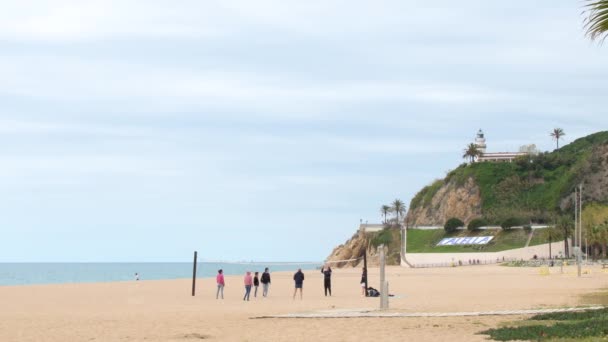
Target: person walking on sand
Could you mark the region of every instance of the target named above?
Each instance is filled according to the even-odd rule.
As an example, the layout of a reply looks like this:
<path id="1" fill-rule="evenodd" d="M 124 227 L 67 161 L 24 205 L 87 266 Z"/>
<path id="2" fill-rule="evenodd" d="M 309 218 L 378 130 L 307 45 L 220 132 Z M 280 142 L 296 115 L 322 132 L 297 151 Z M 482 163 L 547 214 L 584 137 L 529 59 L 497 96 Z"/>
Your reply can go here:
<path id="1" fill-rule="evenodd" d="M 271 280 L 268 267 L 267 269 L 266 267 L 265 270 L 261 277 L 261 281 L 263 288 L 263 297 L 267 297 L 268 293 L 269 285 L 270 287 Z"/>
<path id="2" fill-rule="evenodd" d="M 253 283 L 255 289 L 254 293 L 254 297 L 257 297 L 257 293 L 259 285 L 259 279 L 258 274 L 260 273 L 256 271 L 254 274 Z"/>
<path id="3" fill-rule="evenodd" d="M 223 276 L 223 271 L 224 270 L 220 269 L 216 277 L 217 288 L 216 297 L 217 300 L 221 293 L 221 299 L 224 299 L 223 292 L 225 284 L 224 275 Z"/>
<path id="4" fill-rule="evenodd" d="M 294 291 L 293 298 L 295 301 L 296 294 L 299 288 L 300 292 L 300 299 L 302 300 L 303 293 L 303 289 L 304 275 L 300 268 L 299 268 L 297 272 L 295 273 L 293 278 L 295 283 L 295 287 Z"/>
<path id="5" fill-rule="evenodd" d="M 251 273 L 250 271 L 247 271 L 244 277 L 245 293 L 243 300 L 245 301 L 245 300 L 249 301 L 251 289 L 253 282 L 252 278 Z"/>
<path id="6" fill-rule="evenodd" d="M 363 267 L 362 270 L 362 274 L 360 284 L 362 291 L 362 295 L 366 296 L 366 292 L 367 272 L 365 267 Z"/>
<path id="7" fill-rule="evenodd" d="M 328 266 L 323 266 L 321 273 L 323 273 L 324 277 L 324 288 L 325 296 L 327 296 L 329 291 L 329 296 L 331 296 L 331 277 L 332 271 L 330 267 Z"/>

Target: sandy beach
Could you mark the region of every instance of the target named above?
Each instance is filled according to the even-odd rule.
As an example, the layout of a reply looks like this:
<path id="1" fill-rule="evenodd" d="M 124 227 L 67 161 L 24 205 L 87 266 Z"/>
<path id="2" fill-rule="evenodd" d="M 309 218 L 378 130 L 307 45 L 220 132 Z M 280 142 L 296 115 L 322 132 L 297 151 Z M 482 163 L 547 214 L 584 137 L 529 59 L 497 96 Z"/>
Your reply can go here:
<path id="1" fill-rule="evenodd" d="M 191 297 L 191 280 L 176 280 L 78 284 L 11 286 L 0 287 L 0 341 L 294 341 L 389 341 L 422 339 L 428 341 L 483 341 L 487 337 L 476 332 L 522 317 L 514 316 L 452 317 L 446 318 L 387 318 L 287 319 L 281 318 L 253 319 L 260 316 L 332 310 L 379 308 L 379 298 L 363 298 L 359 285 L 360 269 L 336 269 L 332 279 L 333 297 L 324 297 L 322 274 L 318 271 L 305 271 L 304 300 L 292 299 L 293 289 L 292 272 L 272 273 L 272 284 L 268 298 L 261 298 L 261 287 L 257 297 L 248 302 L 243 301 L 242 276 L 226 276 L 225 300 L 215 300 L 215 279 L 198 279 L 197 296 Z M 531 309 L 582 305 L 580 296 L 608 288 L 608 272 L 598 267 L 588 267 L 581 278 L 576 277 L 575 266 L 566 267 L 562 275 L 558 267 L 550 268 L 551 275 L 542 275 L 539 268 L 516 268 L 497 266 L 471 266 L 454 268 L 412 269 L 391 266 L 387 271 L 391 295 L 390 310 L 396 312 L 451 312 Z M 369 269 L 370 286 L 378 287 L 378 269 Z"/>

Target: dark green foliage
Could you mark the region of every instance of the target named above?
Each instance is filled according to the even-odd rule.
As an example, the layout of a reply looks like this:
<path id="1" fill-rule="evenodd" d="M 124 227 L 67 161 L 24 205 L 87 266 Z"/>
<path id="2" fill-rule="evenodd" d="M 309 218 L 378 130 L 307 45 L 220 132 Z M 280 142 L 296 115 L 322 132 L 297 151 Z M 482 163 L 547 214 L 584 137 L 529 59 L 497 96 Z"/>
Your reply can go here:
<path id="1" fill-rule="evenodd" d="M 389 248 L 386 256 L 386 260 L 388 265 L 400 265 L 401 245 L 401 233 L 398 225 L 388 226 L 388 225 L 381 231 L 376 233 L 375 232 L 370 241 L 370 244 L 375 247 L 377 247 L 382 244 Z"/>
<path id="2" fill-rule="evenodd" d="M 586 30 L 586 35 L 592 40 L 598 40 L 601 44 L 608 36 L 608 0 L 586 0 L 585 9 L 584 13 L 586 17 L 584 21 L 584 27 Z"/>
<path id="3" fill-rule="evenodd" d="M 393 241 L 392 230 L 396 230 L 389 227 L 385 227 L 384 229 L 379 232 L 375 233 L 371 241 L 371 244 L 375 247 L 376 247 L 383 244 L 387 246 Z"/>
<path id="4" fill-rule="evenodd" d="M 545 314 L 535 316 L 530 319 L 534 321 L 560 321 L 551 325 L 544 325 L 540 324 L 514 327 L 506 327 L 486 330 L 479 333 L 489 335 L 492 339 L 501 341 L 522 340 L 532 340 L 539 341 L 562 338 L 576 339 L 587 338 L 604 338 L 608 337 L 608 309 L 603 309 L 599 310 L 589 310 L 581 312 L 572 312 Z"/>
<path id="5" fill-rule="evenodd" d="M 510 229 L 513 227 L 517 226 L 521 226 L 526 224 L 526 220 L 522 218 L 515 217 L 512 217 L 508 218 L 502 222 L 501 223 L 501 228 L 505 230 Z"/>
<path id="6" fill-rule="evenodd" d="M 536 315 L 530 318 L 532 320 L 550 320 L 554 321 L 575 320 L 579 320 L 592 319 L 602 315 L 608 316 L 608 308 L 605 308 L 597 310 L 590 310 L 575 312 L 561 312 L 542 314 Z"/>
<path id="7" fill-rule="evenodd" d="M 456 229 L 460 227 L 464 227 L 464 222 L 461 220 L 457 218 L 451 218 L 447 220 L 444 226 L 444 230 L 449 233 L 452 232 L 456 231 Z"/>
<path id="8" fill-rule="evenodd" d="M 468 223 L 467 229 L 471 231 L 479 229 L 480 227 L 487 226 L 488 224 L 486 220 L 482 218 L 475 218 Z"/>

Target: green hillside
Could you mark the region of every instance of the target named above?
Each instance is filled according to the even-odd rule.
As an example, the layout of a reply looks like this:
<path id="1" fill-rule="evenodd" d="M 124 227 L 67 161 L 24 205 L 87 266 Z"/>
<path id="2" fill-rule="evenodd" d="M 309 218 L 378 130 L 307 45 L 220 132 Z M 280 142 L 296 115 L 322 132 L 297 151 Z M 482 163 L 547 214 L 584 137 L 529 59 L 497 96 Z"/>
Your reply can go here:
<path id="1" fill-rule="evenodd" d="M 604 131 L 581 138 L 553 152 L 545 152 L 520 158 L 512 163 L 481 162 L 461 165 L 445 177 L 422 189 L 411 201 L 409 211 L 421 207 L 428 207 L 434 195 L 445 183 L 454 182 L 458 185 L 464 185 L 469 178 L 473 178 L 480 190 L 483 216 L 491 224 L 498 224 L 506 218 L 515 217 L 540 223 L 553 222 L 557 215 L 570 210 L 562 204 L 562 200 L 573 192 L 576 185 L 605 168 L 602 164 L 608 161 L 606 154 L 608 147 L 608 132 Z M 597 202 L 608 202 L 605 191 L 596 198 L 591 198 Z M 588 185 L 600 187 L 605 185 L 601 184 L 590 184 Z"/>

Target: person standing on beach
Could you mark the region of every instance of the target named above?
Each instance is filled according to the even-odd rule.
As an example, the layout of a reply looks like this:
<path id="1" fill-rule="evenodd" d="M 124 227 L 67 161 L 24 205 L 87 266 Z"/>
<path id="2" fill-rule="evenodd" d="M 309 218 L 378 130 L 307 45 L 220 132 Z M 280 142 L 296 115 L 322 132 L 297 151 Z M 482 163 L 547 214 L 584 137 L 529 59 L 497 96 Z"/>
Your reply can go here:
<path id="1" fill-rule="evenodd" d="M 223 293 L 224 285 L 225 287 L 225 282 L 224 278 L 223 271 L 224 270 L 220 269 L 216 277 L 217 289 L 216 295 L 216 299 L 218 299 L 218 298 L 221 293 L 221 299 L 224 299 Z"/>
<path id="2" fill-rule="evenodd" d="M 243 300 L 245 301 L 245 300 L 249 301 L 249 300 L 251 289 L 253 282 L 252 278 L 251 273 L 250 271 L 247 271 L 244 277 L 245 293 Z"/>
<path id="3" fill-rule="evenodd" d="M 299 288 L 300 292 L 300 298 L 302 301 L 303 291 L 303 287 L 304 275 L 300 268 L 299 268 L 297 272 L 295 273 L 293 278 L 295 283 L 295 287 L 294 291 L 293 298 L 295 301 L 296 294 Z"/>
<path id="4" fill-rule="evenodd" d="M 321 273 L 323 273 L 324 277 L 324 289 L 325 295 L 326 297 L 329 291 L 329 296 L 331 296 L 331 277 L 332 271 L 330 267 L 328 266 L 323 266 Z"/>
<path id="5" fill-rule="evenodd" d="M 259 285 L 259 280 L 258 276 L 259 272 L 256 271 L 254 274 L 253 283 L 255 289 L 254 293 L 254 297 L 257 297 L 257 293 Z"/>
<path id="6" fill-rule="evenodd" d="M 139 275 L 138 273 L 135 273 L 135 281 L 139 281 L 140 280 Z"/>
<path id="7" fill-rule="evenodd" d="M 269 286 L 271 282 L 271 280 L 268 267 L 267 269 L 266 267 L 265 270 L 261 277 L 261 282 L 263 286 L 263 297 L 267 297 Z"/>
<path id="8" fill-rule="evenodd" d="M 366 296 L 367 295 L 366 292 L 367 272 L 365 266 L 362 270 L 362 274 L 360 284 L 362 291 L 362 295 Z"/>

